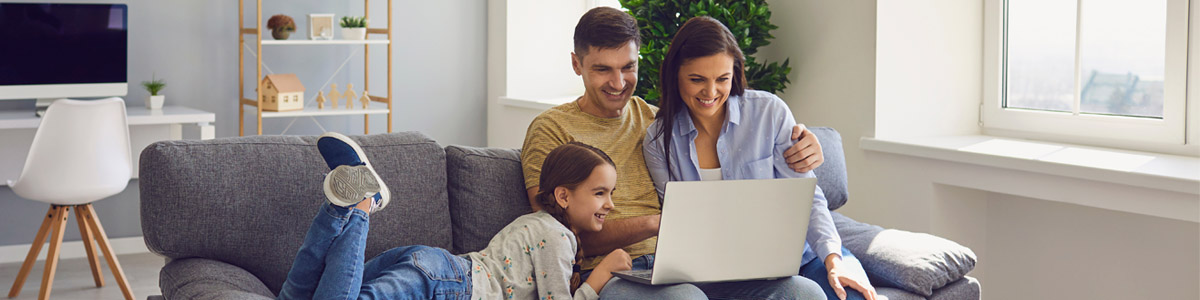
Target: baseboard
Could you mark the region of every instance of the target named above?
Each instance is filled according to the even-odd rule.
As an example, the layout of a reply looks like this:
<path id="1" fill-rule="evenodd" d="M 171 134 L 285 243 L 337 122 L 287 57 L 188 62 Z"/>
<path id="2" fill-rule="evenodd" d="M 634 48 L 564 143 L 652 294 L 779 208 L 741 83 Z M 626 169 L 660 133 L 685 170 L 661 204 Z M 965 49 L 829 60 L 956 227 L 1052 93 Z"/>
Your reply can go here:
<path id="1" fill-rule="evenodd" d="M 146 253 L 150 252 L 145 244 L 142 236 L 110 239 L 110 245 L 116 255 Z M 16 262 L 23 262 L 32 244 L 22 244 L 20 245 L 0 246 L 0 264 Z M 86 254 L 82 241 L 64 241 L 60 253 L 60 259 L 85 258 Z M 38 259 L 44 261 L 50 245 L 47 244 L 41 248 Z M 104 256 L 97 246 L 96 250 L 100 258 Z"/>

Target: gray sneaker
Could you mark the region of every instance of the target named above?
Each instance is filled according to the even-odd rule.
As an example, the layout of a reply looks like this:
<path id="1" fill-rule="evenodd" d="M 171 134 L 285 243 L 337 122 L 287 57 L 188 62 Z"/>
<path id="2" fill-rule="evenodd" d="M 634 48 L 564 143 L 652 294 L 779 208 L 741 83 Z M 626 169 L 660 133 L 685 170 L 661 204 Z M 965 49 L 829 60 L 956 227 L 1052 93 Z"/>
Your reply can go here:
<path id="1" fill-rule="evenodd" d="M 337 167 L 327 174 L 323 183 L 324 191 L 327 197 L 332 204 L 343 207 L 347 207 L 355 205 L 364 199 L 371 198 L 373 202 L 373 206 L 379 206 L 379 194 L 381 189 L 381 185 L 377 180 L 371 169 L 365 165 L 352 166 L 346 165 L 342 165 Z"/>

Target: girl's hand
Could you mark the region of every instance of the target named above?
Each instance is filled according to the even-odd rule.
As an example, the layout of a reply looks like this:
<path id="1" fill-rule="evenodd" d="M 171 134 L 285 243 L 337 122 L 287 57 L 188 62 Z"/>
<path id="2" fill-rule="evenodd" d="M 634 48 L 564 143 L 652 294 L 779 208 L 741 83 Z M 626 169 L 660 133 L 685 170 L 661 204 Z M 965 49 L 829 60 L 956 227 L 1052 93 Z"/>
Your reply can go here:
<path id="1" fill-rule="evenodd" d="M 618 248 L 609 253 L 594 269 L 592 273 L 586 282 L 589 285 L 598 293 L 599 293 L 606 283 L 613 278 L 611 272 L 618 271 L 630 270 L 632 266 L 632 262 L 629 254 L 622 249 Z"/>
<path id="2" fill-rule="evenodd" d="M 843 264 L 839 255 L 835 254 L 831 254 L 825 259 L 825 263 L 828 273 L 828 280 L 834 291 L 838 295 L 839 299 L 846 299 L 846 292 L 844 287 L 850 287 L 860 292 L 868 300 L 887 299 L 878 297 L 874 288 L 870 284 L 860 266 L 856 271 L 853 267 Z"/>
<path id="3" fill-rule="evenodd" d="M 609 253 L 598 265 L 596 268 L 598 270 L 603 268 L 605 272 L 609 272 L 631 270 L 632 267 L 632 263 L 630 255 L 622 249 L 618 248 Z"/>

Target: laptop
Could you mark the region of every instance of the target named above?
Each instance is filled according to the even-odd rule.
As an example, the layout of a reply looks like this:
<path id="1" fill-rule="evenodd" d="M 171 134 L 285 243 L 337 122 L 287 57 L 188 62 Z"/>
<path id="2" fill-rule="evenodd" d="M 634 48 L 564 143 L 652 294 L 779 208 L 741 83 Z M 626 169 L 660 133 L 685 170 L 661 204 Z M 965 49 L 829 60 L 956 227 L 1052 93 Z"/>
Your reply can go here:
<path id="1" fill-rule="evenodd" d="M 653 269 L 613 272 L 616 277 L 643 284 L 656 285 L 690 282 L 710 282 L 773 279 L 797 275 L 801 266 L 802 257 L 817 178 L 790 178 L 783 179 L 701 181 L 685 181 L 667 182 Z"/>

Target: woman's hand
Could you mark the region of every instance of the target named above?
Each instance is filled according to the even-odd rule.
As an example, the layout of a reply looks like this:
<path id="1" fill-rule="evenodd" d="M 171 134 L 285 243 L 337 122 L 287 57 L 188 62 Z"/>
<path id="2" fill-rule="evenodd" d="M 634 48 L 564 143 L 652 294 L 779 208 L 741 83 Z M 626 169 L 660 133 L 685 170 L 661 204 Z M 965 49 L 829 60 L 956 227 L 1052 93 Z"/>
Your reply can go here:
<path id="1" fill-rule="evenodd" d="M 860 268 L 855 268 L 842 263 L 840 255 L 834 254 L 830 254 L 825 260 L 825 265 L 828 272 L 828 280 L 834 291 L 838 295 L 839 299 L 846 299 L 846 294 L 845 287 L 850 287 L 860 292 L 867 300 L 886 299 L 878 297 L 875 290 L 870 284 L 865 274 Z"/>
<path id="2" fill-rule="evenodd" d="M 632 266 L 632 260 L 628 253 L 622 249 L 619 248 L 609 253 L 593 270 L 586 283 L 590 285 L 598 294 L 605 284 L 613 277 L 611 273 L 617 271 L 631 270 Z"/>

